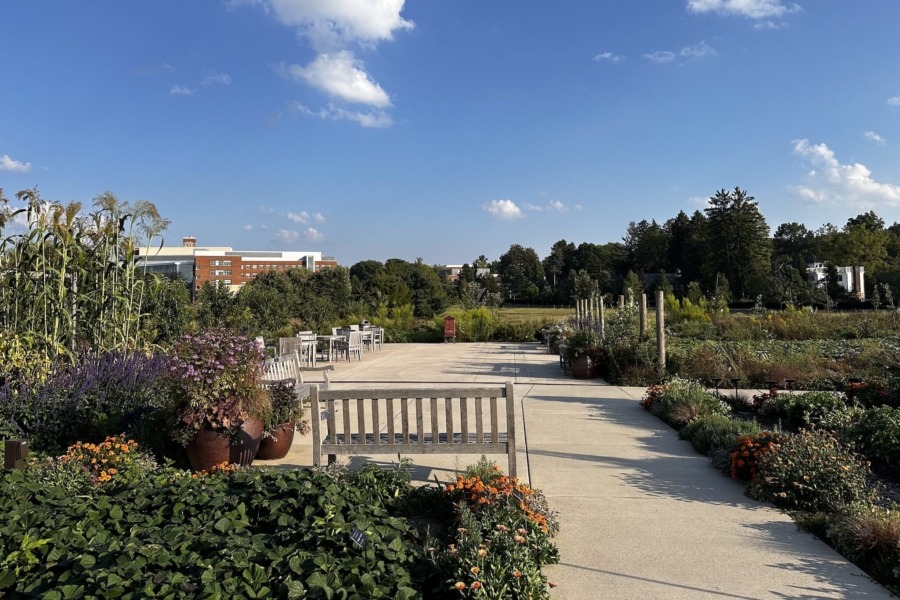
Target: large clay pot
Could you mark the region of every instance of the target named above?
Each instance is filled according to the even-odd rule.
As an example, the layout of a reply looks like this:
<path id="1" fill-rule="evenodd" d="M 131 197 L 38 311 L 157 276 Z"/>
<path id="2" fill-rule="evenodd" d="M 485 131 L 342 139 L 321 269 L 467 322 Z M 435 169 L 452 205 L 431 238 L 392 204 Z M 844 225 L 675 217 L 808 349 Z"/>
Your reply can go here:
<path id="1" fill-rule="evenodd" d="M 288 453 L 292 445 L 295 431 L 295 422 L 280 424 L 274 428 L 273 432 L 275 439 L 268 437 L 263 439 L 259 447 L 257 458 L 261 460 L 275 460 L 284 458 Z"/>
<path id="2" fill-rule="evenodd" d="M 186 447 L 189 462 L 192 470 L 197 471 L 209 471 L 215 466 L 230 460 L 230 441 L 227 436 L 222 436 L 217 432 L 209 430 L 201 430 L 196 432 L 193 439 Z"/>
<path id="3" fill-rule="evenodd" d="M 259 449 L 264 429 L 264 425 L 261 420 L 250 418 L 244 422 L 238 435 L 231 445 L 229 462 L 236 465 L 247 466 L 251 465 Z"/>
<path id="4" fill-rule="evenodd" d="M 593 362 L 588 355 L 583 355 L 571 361 L 571 370 L 574 378 L 579 379 L 588 379 L 594 377 L 594 367 Z"/>

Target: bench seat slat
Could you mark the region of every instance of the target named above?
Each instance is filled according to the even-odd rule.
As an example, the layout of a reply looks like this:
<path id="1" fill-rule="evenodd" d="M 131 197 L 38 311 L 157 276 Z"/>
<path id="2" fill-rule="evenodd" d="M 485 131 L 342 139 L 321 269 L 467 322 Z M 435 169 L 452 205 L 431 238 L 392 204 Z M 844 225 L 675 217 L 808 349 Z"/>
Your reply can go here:
<path id="1" fill-rule="evenodd" d="M 479 397 L 505 397 L 505 392 L 501 387 L 483 388 L 473 387 L 471 388 L 382 388 L 338 389 L 320 390 L 320 401 L 331 399 L 344 399 L 348 392 L 352 392 L 354 399 L 363 397 L 368 398 L 414 398 L 418 397 L 425 398 L 457 398 L 464 397 L 468 398 Z"/>

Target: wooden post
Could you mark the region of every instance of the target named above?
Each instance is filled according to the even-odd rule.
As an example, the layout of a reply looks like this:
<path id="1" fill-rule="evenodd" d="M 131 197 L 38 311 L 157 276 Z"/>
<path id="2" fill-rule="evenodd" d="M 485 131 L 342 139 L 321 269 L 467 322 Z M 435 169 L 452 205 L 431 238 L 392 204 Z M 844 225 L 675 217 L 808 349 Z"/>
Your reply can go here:
<path id="1" fill-rule="evenodd" d="M 623 295 L 619 295 L 619 308 L 624 308 L 625 304 L 625 296 Z"/>
<path id="2" fill-rule="evenodd" d="M 640 330 L 641 338 L 643 339 L 646 333 L 647 327 L 647 298 L 646 294 L 642 294 L 641 298 L 640 313 Z"/>
<path id="3" fill-rule="evenodd" d="M 599 300 L 599 304 L 600 326 L 601 337 L 605 337 L 605 319 L 604 300 L 602 295 Z"/>
<path id="4" fill-rule="evenodd" d="M 25 460 L 28 456 L 28 444 L 26 440 L 15 439 L 4 441 L 4 470 L 23 470 L 25 467 Z"/>
<path id="5" fill-rule="evenodd" d="M 658 353 L 659 359 L 659 367 L 661 372 L 665 374 L 666 366 L 666 354 L 665 335 L 664 312 L 664 292 L 661 290 L 657 292 L 656 320 Z"/>

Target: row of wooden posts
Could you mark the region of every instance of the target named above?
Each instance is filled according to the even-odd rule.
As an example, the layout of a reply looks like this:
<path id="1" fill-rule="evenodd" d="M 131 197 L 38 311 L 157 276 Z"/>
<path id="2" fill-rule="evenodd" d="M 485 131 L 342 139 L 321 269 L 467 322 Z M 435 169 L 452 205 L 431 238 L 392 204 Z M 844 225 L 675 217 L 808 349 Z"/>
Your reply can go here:
<path id="1" fill-rule="evenodd" d="M 576 325 L 579 329 L 592 327 L 598 323 L 601 336 L 605 336 L 605 313 L 604 298 L 599 298 L 576 300 Z M 666 362 L 666 352 L 664 302 L 664 295 L 663 291 L 658 291 L 656 298 L 656 333 L 660 370 L 665 372 Z M 640 332 L 642 339 L 646 334 L 648 323 L 647 294 L 642 294 L 640 301 Z M 624 308 L 626 304 L 626 295 L 618 295 L 618 308 Z M 629 305 L 634 303 L 630 292 L 627 301 Z"/>

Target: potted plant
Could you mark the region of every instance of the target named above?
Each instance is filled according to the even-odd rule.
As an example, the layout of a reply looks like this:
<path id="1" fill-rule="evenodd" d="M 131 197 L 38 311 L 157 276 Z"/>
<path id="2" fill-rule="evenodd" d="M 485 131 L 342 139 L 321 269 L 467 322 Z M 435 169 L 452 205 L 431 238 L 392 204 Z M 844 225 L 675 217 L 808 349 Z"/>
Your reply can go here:
<path id="1" fill-rule="evenodd" d="M 295 383 L 291 381 L 281 381 L 270 386 L 268 390 L 272 407 L 271 413 L 266 420 L 263 437 L 256 457 L 262 460 L 277 460 L 285 457 L 289 451 L 293 442 L 295 431 L 299 430 L 301 435 L 307 435 L 310 430 L 309 420 L 302 420 L 305 410 L 303 406 L 303 400 L 297 395 Z"/>
<path id="2" fill-rule="evenodd" d="M 255 456 L 264 430 L 263 422 L 272 410 L 268 394 L 257 385 L 262 374 L 263 358 L 262 350 L 255 341 L 225 329 L 212 329 L 203 332 L 184 335 L 173 347 L 170 368 L 171 394 L 174 402 L 173 411 L 175 417 L 171 433 L 173 438 L 185 446 L 191 466 L 195 471 L 206 470 L 224 462 L 249 465 Z"/>
<path id="3" fill-rule="evenodd" d="M 600 350 L 602 343 L 601 334 L 591 331 L 579 331 L 569 336 L 566 349 L 566 357 L 570 363 L 573 376 L 578 379 L 587 379 L 595 376 L 597 364 L 597 354 Z"/>
<path id="4" fill-rule="evenodd" d="M 558 355 L 560 352 L 560 344 L 565 341 L 570 330 L 569 324 L 565 321 L 560 321 L 549 328 L 549 343 L 550 353 Z"/>

